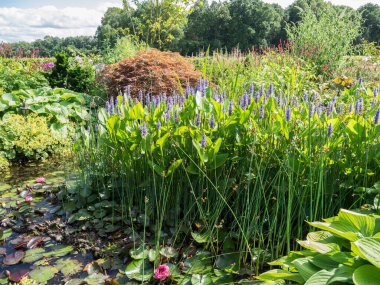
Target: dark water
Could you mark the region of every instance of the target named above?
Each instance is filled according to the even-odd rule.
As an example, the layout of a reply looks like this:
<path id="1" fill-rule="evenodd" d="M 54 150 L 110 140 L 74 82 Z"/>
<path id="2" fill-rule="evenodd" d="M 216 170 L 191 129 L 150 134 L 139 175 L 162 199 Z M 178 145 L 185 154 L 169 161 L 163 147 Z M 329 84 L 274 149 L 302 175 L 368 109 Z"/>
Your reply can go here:
<path id="1" fill-rule="evenodd" d="M 11 168 L 9 173 L 0 175 L 0 284 L 11 284 L 8 280 L 17 281 L 23 276 L 28 276 L 32 279 L 37 278 L 39 284 L 64 284 L 72 279 L 71 284 L 81 284 L 85 277 L 90 275 L 82 269 L 94 259 L 90 252 L 80 251 L 71 246 L 60 243 L 59 226 L 66 226 L 57 214 L 60 209 L 59 202 L 56 195 L 62 188 L 66 180 L 73 176 L 73 165 L 68 162 L 53 161 L 48 163 L 30 164 L 22 166 L 15 166 Z M 38 176 L 46 178 L 46 183 L 39 184 L 35 181 Z M 33 201 L 28 203 L 24 197 L 31 196 Z"/>

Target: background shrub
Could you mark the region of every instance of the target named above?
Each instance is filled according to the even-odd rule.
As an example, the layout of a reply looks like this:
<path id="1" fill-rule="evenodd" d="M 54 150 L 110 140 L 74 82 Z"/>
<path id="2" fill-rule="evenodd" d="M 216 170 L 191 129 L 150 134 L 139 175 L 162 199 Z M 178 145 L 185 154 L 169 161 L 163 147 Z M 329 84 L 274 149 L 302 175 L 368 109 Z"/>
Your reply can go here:
<path id="1" fill-rule="evenodd" d="M 343 57 L 353 51 L 354 41 L 360 34 L 360 18 L 356 12 L 348 9 L 336 9 L 331 5 L 326 5 L 323 10 L 317 13 L 308 6 L 301 12 L 301 21 L 296 24 L 289 24 L 287 27 L 288 38 L 292 45 L 292 50 L 293 54 L 313 64 L 318 74 L 327 74 L 336 69 L 342 62 Z"/>
<path id="2" fill-rule="evenodd" d="M 25 116 L 14 114 L 6 114 L 0 123 L 0 150 L 8 160 L 28 160 L 33 159 L 35 160 L 45 158 L 50 154 L 56 153 L 64 147 L 69 145 L 70 136 L 72 135 L 72 131 L 67 134 L 62 134 L 59 132 L 55 132 L 48 126 L 48 118 L 39 116 L 36 114 L 32 114 Z"/>
<path id="3" fill-rule="evenodd" d="M 188 83 L 195 85 L 201 77 L 201 73 L 195 69 L 195 68 L 188 60 L 177 53 L 167 52 L 161 52 L 155 49 L 148 49 L 150 50 L 140 51 L 133 57 L 125 59 L 113 65 L 107 66 L 103 74 L 103 79 L 108 88 L 109 94 L 114 95 L 124 91 L 127 86 L 130 85 L 132 94 L 136 96 L 139 91 L 150 92 L 154 94 L 166 93 L 170 96 L 173 91 L 180 91 L 181 88 L 185 89 Z"/>

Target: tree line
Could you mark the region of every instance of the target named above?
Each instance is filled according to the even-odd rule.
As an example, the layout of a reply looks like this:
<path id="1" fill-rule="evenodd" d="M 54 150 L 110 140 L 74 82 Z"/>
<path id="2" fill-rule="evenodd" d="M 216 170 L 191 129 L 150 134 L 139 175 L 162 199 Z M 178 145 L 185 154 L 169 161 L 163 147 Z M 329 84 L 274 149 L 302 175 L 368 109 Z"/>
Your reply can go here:
<path id="1" fill-rule="evenodd" d="M 242 50 L 275 46 L 281 41 L 287 41 L 286 26 L 296 24 L 300 21 L 302 10 L 309 6 L 317 13 L 322 13 L 326 5 L 332 5 L 322 0 L 297 0 L 285 9 L 276 4 L 269 4 L 259 0 L 228 0 L 223 2 L 194 0 L 134 0 L 133 3 L 123 0 L 123 6 L 108 8 L 94 36 L 85 36 L 61 38 L 48 36 L 30 43 L 22 42 L 13 44 L 14 48 L 22 48 L 26 50 L 38 49 L 41 56 L 51 56 L 62 49 L 69 48 L 82 53 L 89 54 L 103 53 L 113 48 L 119 38 L 127 36 L 139 43 L 145 43 L 150 46 L 164 50 L 178 51 L 187 55 L 194 54 L 209 47 L 210 50 L 221 49 L 231 50 L 237 47 Z M 358 13 L 361 17 L 361 37 L 357 39 L 357 44 L 363 41 L 374 42 L 380 45 L 380 6 L 369 3 L 356 10 L 345 6 L 332 6 L 343 13 L 346 11 Z"/>

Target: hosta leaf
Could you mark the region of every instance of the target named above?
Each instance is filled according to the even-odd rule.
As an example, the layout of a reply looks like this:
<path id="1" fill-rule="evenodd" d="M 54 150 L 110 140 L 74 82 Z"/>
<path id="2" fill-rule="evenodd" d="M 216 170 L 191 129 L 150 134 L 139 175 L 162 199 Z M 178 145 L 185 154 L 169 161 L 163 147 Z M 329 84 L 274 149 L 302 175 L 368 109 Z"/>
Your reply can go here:
<path id="1" fill-rule="evenodd" d="M 149 250 L 147 249 L 142 245 L 136 249 L 134 249 L 130 250 L 130 256 L 134 259 L 143 259 L 147 258 L 149 254 Z"/>
<path id="2" fill-rule="evenodd" d="M 362 239 L 355 241 L 357 242 L 352 243 L 352 251 L 364 259 L 368 261 L 377 267 L 380 268 L 380 238 L 362 238 Z"/>
<path id="3" fill-rule="evenodd" d="M 375 224 L 375 218 L 372 217 L 368 215 L 362 214 L 347 210 L 343 209 L 341 209 L 338 215 L 338 216 L 341 220 L 346 222 L 352 225 L 364 236 L 371 236 L 374 234 Z"/>
<path id="4" fill-rule="evenodd" d="M 339 252 L 340 250 L 340 248 L 338 244 L 332 243 L 328 244 L 322 243 L 306 240 L 307 241 L 297 241 L 302 247 L 318 252 L 323 254 L 335 252 Z"/>
<path id="5" fill-rule="evenodd" d="M 353 280 L 355 285 L 377 285 L 379 284 L 380 276 L 380 269 L 374 266 L 370 265 L 363 265 L 355 270 L 353 274 Z"/>
<path id="6" fill-rule="evenodd" d="M 312 275 L 306 282 L 305 285 L 326 285 L 328 281 L 334 273 L 332 272 L 334 271 L 321 270 Z"/>
<path id="7" fill-rule="evenodd" d="M 299 273 L 294 273 L 287 271 L 279 269 L 274 269 L 261 274 L 256 278 L 263 281 L 269 280 L 267 281 L 282 280 L 286 280 L 293 281 L 299 283 L 304 283 L 305 281 L 301 276 Z"/>
<path id="8" fill-rule="evenodd" d="M 339 237 L 346 239 L 350 241 L 355 241 L 360 238 L 360 234 L 356 228 L 350 224 L 343 222 L 338 221 L 335 221 L 331 222 L 309 222 L 310 225 L 317 228 L 328 231 L 338 236 Z"/>
<path id="9" fill-rule="evenodd" d="M 292 262 L 298 271 L 299 273 L 303 278 L 303 279 L 307 280 L 313 275 L 320 270 L 319 268 L 312 264 L 309 258 L 300 258 L 298 259 L 297 259 Z"/>
<path id="10" fill-rule="evenodd" d="M 354 270 L 354 268 L 347 266 L 340 266 L 340 267 L 333 270 L 334 273 L 328 281 L 327 284 L 338 284 L 336 283 L 352 284 L 352 278 Z"/>

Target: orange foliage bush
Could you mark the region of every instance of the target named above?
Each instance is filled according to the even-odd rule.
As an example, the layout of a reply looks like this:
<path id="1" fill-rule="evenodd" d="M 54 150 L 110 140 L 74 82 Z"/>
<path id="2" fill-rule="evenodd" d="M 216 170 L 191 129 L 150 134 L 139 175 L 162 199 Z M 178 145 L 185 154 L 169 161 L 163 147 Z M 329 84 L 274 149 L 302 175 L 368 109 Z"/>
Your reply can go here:
<path id="1" fill-rule="evenodd" d="M 133 57 L 125 59 L 115 64 L 110 65 L 106 67 L 102 74 L 103 79 L 110 95 L 115 95 L 119 92 L 124 90 L 126 86 L 131 85 L 131 95 L 136 96 L 140 90 L 144 92 L 149 92 L 155 95 L 162 93 L 166 93 L 167 95 L 171 95 L 173 91 L 180 91 L 179 82 L 184 91 L 188 83 L 192 86 L 196 85 L 202 75 L 189 61 L 178 53 L 168 52 L 162 52 L 154 49 L 140 51 Z"/>

